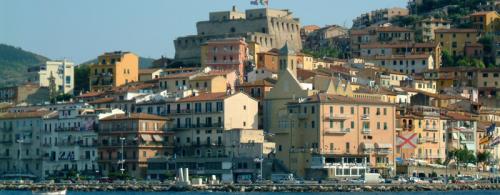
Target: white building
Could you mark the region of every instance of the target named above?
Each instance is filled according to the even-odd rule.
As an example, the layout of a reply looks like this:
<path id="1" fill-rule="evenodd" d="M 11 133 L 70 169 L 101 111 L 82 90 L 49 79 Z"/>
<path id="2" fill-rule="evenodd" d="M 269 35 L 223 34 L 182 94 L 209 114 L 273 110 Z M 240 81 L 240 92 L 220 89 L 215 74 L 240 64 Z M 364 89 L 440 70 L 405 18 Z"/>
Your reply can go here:
<path id="1" fill-rule="evenodd" d="M 62 176 L 70 171 L 74 171 L 82 175 L 94 175 L 98 169 L 97 162 L 97 136 L 96 129 L 98 121 L 98 116 L 93 109 L 86 108 L 75 105 L 54 112 L 44 118 L 43 125 L 40 126 L 42 134 L 40 142 L 44 152 L 42 177 L 55 176 Z"/>
<path id="2" fill-rule="evenodd" d="M 45 87 L 49 87 L 50 83 L 49 79 L 52 75 L 54 78 L 56 89 L 61 93 L 69 94 L 73 94 L 74 84 L 74 63 L 70 61 L 64 60 L 59 61 L 48 61 L 40 67 L 38 74 L 38 82 L 41 86 Z"/>

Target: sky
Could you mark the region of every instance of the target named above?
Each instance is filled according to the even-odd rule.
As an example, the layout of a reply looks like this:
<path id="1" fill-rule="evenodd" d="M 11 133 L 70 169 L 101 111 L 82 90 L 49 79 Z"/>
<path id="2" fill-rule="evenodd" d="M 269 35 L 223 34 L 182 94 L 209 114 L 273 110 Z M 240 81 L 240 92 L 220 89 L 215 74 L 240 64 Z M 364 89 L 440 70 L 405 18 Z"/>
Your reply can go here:
<path id="1" fill-rule="evenodd" d="M 81 63 L 94 58 L 105 52 L 118 50 L 131 51 L 143 57 L 159 58 L 161 56 L 174 57 L 175 51 L 173 42 L 177 37 L 196 34 L 196 21 L 208 20 L 208 12 L 230 10 L 234 4 L 239 11 L 259 7 L 250 5 L 250 0 L 77 0 L 0 0 L 0 43 L 8 44 L 43 55 L 52 59 L 69 59 L 77 63 Z M 269 0 L 269 7 L 276 9 L 289 9 L 300 19 L 303 26 L 313 24 L 321 26 L 332 24 L 351 26 L 353 19 L 363 13 L 376 9 L 390 7 L 405 7 L 407 0 Z"/>

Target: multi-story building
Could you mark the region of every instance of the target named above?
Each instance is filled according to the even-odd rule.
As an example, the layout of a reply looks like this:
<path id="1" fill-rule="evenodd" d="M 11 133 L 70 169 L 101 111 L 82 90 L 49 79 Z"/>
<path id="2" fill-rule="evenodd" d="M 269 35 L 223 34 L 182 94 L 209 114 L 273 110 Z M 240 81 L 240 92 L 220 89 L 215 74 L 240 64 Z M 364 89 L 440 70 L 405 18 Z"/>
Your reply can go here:
<path id="1" fill-rule="evenodd" d="M 451 25 L 451 21 L 446 20 L 441 18 L 436 18 L 430 17 L 432 18 L 427 18 L 423 20 L 418 21 L 416 25 L 416 29 L 418 33 L 417 35 L 417 39 L 421 39 L 422 41 L 427 42 L 435 40 L 435 30 L 440 29 L 450 29 Z"/>
<path id="2" fill-rule="evenodd" d="M 376 171 L 386 175 L 394 175 L 395 165 L 394 161 L 395 157 L 394 147 L 395 143 L 395 105 L 381 101 L 320 93 L 289 104 L 287 109 L 279 118 L 279 127 L 270 131 L 275 134 L 274 140 L 276 144 L 277 158 L 283 161 L 293 173 L 310 178 L 358 177 L 366 172 Z"/>
<path id="3" fill-rule="evenodd" d="M 115 52 L 104 53 L 104 54 L 99 56 L 95 64 L 90 65 L 89 79 L 91 91 L 100 91 L 123 85 L 128 83 L 137 82 L 139 79 L 139 57 L 136 55 L 130 52 L 115 51 Z"/>
<path id="4" fill-rule="evenodd" d="M 381 24 L 389 22 L 395 18 L 399 16 L 405 16 L 409 15 L 409 10 L 405 8 L 393 7 L 395 8 L 388 8 L 375 10 L 368 13 L 365 13 L 359 16 L 355 19 L 353 21 L 353 28 L 356 29 L 368 27 L 372 25 Z"/>
<path id="5" fill-rule="evenodd" d="M 500 25 L 500 15 L 498 12 L 494 11 L 479 11 L 481 12 L 476 12 L 469 15 L 469 20 L 472 24 L 473 28 L 481 32 L 488 33 L 493 33 L 498 29 L 498 25 Z"/>
<path id="6" fill-rule="evenodd" d="M 414 74 L 421 73 L 425 71 L 435 69 L 436 65 L 433 56 L 430 54 L 413 55 L 405 55 L 383 56 L 376 56 L 368 60 L 376 65 L 381 67 L 390 69 L 394 71 L 398 71 L 402 73 L 410 74 Z"/>
<path id="7" fill-rule="evenodd" d="M 128 114 L 115 114 L 104 118 L 99 121 L 98 140 L 98 159 L 99 169 L 102 174 L 107 175 L 116 174 L 120 175 L 122 173 L 135 178 L 145 178 L 147 169 L 147 159 L 160 155 L 167 156 L 173 155 L 173 147 L 174 141 L 173 136 L 173 132 L 169 127 L 170 122 L 167 118 L 155 115 L 140 113 L 132 113 Z"/>
<path id="8" fill-rule="evenodd" d="M 348 33 L 348 29 L 345 28 L 337 25 L 329 25 L 322 28 L 316 30 L 308 34 L 308 35 L 304 41 L 304 43 L 303 47 L 308 49 L 315 50 L 319 50 L 323 48 L 329 48 L 334 47 L 339 48 L 343 48 L 341 44 L 339 44 L 339 42 L 340 38 L 344 38 L 347 37 Z"/>
<path id="9" fill-rule="evenodd" d="M 43 151 L 43 170 L 42 177 L 45 178 L 50 176 L 57 177 L 63 176 L 71 171 L 73 171 L 81 175 L 95 175 L 98 169 L 97 162 L 97 133 L 98 115 L 95 110 L 75 105 L 60 109 L 44 117 L 43 124 L 39 126 L 41 133 L 40 140 Z"/>
<path id="10" fill-rule="evenodd" d="M 441 65 L 441 46 L 437 43 L 430 42 L 426 43 L 390 43 L 388 44 L 372 43 L 361 45 L 361 51 L 360 56 L 368 61 L 371 61 L 368 59 L 374 58 L 378 56 L 396 56 L 401 55 L 399 56 L 412 55 L 432 55 L 433 59 L 434 59 L 435 69 L 438 69 Z"/>
<path id="11" fill-rule="evenodd" d="M 413 30 L 401 27 L 393 26 L 386 26 L 384 27 L 370 27 L 358 30 L 350 30 L 350 38 L 351 36 L 350 44 L 351 54 L 355 57 L 359 57 L 361 54 L 361 45 L 372 43 L 385 43 L 410 42 L 410 43 L 415 41 L 415 33 Z"/>
<path id="12" fill-rule="evenodd" d="M 236 86 L 236 91 L 240 91 L 245 93 L 249 95 L 253 98 L 259 101 L 258 104 L 258 117 L 259 115 L 258 123 L 258 127 L 259 129 L 263 129 L 264 118 L 263 117 L 263 101 L 266 95 L 267 95 L 274 85 L 273 83 L 268 80 L 259 80 L 249 83 L 243 83 L 240 85 Z"/>
<path id="13" fill-rule="evenodd" d="M 439 108 L 424 106 L 415 106 L 410 108 L 407 112 L 397 115 L 398 127 L 402 130 L 397 132 L 397 136 L 402 138 L 400 146 L 396 148 L 398 156 L 404 161 L 413 159 L 426 161 L 429 163 L 444 162 L 446 155 L 446 144 L 445 135 L 447 130 L 446 128 L 446 120 L 441 120 L 440 112 Z M 416 140 L 416 143 L 411 141 Z M 414 137 L 417 139 L 410 139 Z"/>
<path id="14" fill-rule="evenodd" d="M 34 111 L 32 112 L 6 113 L 0 116 L 0 137 L 1 141 L 0 154 L 0 174 L 5 178 L 27 178 L 31 179 L 42 178 L 43 172 L 43 162 L 44 154 L 40 137 L 43 135 L 41 128 L 44 118 L 52 111 Z"/>
<path id="15" fill-rule="evenodd" d="M 214 70 L 232 70 L 236 71 L 237 75 L 242 79 L 245 74 L 245 68 L 248 64 L 249 56 L 248 46 L 244 38 L 227 38 L 225 39 L 209 40 L 202 46 L 201 51 L 201 61 L 202 67 L 207 66 Z"/>
<path id="16" fill-rule="evenodd" d="M 58 61 L 48 61 L 44 64 L 39 67 L 38 78 L 33 82 L 38 82 L 41 87 L 49 87 L 51 82 L 51 78 L 53 78 L 54 86 L 59 93 L 69 94 L 73 94 L 74 84 L 74 63 L 65 59 Z"/>
<path id="17" fill-rule="evenodd" d="M 145 82 L 146 81 L 150 81 L 156 79 L 158 79 L 162 74 L 163 76 L 163 70 L 159 68 L 152 68 L 148 69 L 139 69 L 139 81 Z"/>
<path id="18" fill-rule="evenodd" d="M 480 140 L 477 140 L 477 119 L 470 113 L 448 112 L 446 115 L 446 126 L 445 124 L 447 134 L 445 138 L 447 142 L 447 150 L 450 151 L 457 149 L 467 149 L 471 151 L 476 155 L 477 149 L 477 142 Z"/>
<path id="19" fill-rule="evenodd" d="M 481 36 L 481 32 L 475 29 L 461 29 L 453 28 L 451 29 L 439 29 L 435 30 L 435 41 L 440 44 L 443 50 L 448 52 L 454 56 L 465 56 L 465 48 L 466 44 L 476 44 Z"/>
<path id="20" fill-rule="evenodd" d="M 191 72 L 185 73 L 171 74 L 161 77 L 157 81 L 160 89 L 165 90 L 169 92 L 179 92 L 187 90 L 195 90 L 199 92 L 225 92 L 229 90 L 234 90 L 235 85 L 240 82 L 236 71 L 232 70 L 208 70 L 201 72 Z"/>
<path id="21" fill-rule="evenodd" d="M 294 49 L 301 50 L 302 46 L 300 34 L 300 24 L 299 19 L 293 17 L 292 12 L 288 10 L 278 10 L 265 8 L 246 10 L 245 13 L 237 11 L 235 7 L 231 11 L 211 12 L 208 21 L 201 21 L 197 23 L 197 35 L 186 36 L 177 38 L 174 42 L 176 52 L 175 56 L 175 60 L 188 64 L 199 64 L 201 56 L 201 46 L 209 40 L 227 38 L 238 38 L 243 37 L 248 44 L 253 43 L 258 44 L 258 47 L 250 46 L 250 53 L 256 53 L 268 51 L 274 48 L 280 48 L 284 46 L 286 42 Z"/>
<path id="22" fill-rule="evenodd" d="M 0 88 L 0 102 L 4 102 L 16 104 L 24 103 L 31 104 L 41 104 L 45 103 L 49 101 L 49 89 L 46 87 L 41 87 L 37 84 L 29 83 L 28 84 L 24 84 L 12 87 L 8 87 Z"/>

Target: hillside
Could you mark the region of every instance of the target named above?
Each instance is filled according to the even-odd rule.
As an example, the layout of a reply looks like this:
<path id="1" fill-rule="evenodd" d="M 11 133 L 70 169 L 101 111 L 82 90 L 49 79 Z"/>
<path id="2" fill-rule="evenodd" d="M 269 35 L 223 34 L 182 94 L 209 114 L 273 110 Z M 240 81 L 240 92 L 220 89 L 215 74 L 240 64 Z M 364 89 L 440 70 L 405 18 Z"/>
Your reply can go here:
<path id="1" fill-rule="evenodd" d="M 38 66 L 48 60 L 48 58 L 16 47 L 4 44 L 0 44 L 0 77 L 2 78 L 0 81 L 0 87 L 14 86 L 15 85 L 24 82 L 27 78 L 26 76 L 28 68 Z"/>

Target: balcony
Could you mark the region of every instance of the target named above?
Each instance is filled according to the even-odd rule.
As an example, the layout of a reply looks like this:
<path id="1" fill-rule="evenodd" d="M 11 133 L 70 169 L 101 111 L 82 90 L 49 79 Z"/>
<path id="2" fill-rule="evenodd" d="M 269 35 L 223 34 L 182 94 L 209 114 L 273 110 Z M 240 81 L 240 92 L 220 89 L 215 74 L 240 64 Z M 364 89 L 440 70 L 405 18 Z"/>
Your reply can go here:
<path id="1" fill-rule="evenodd" d="M 0 128 L 1 131 L 6 132 L 12 132 L 13 128 L 11 127 L 6 127 L 4 128 Z"/>
<path id="2" fill-rule="evenodd" d="M 370 118 L 368 114 L 365 114 L 361 116 L 361 120 L 370 120 Z"/>
<path id="3" fill-rule="evenodd" d="M 424 128 L 424 131 L 438 131 L 438 128 L 435 126 L 426 125 Z"/>
<path id="4" fill-rule="evenodd" d="M 223 125 L 219 123 L 209 124 L 203 124 L 199 123 L 201 124 L 193 124 L 183 125 L 179 125 L 173 128 L 175 130 L 181 130 L 197 128 L 223 128 Z"/>
<path id="5" fill-rule="evenodd" d="M 418 144 L 422 144 L 427 142 L 427 139 L 423 137 L 419 138 L 418 139 Z"/>
<path id="6" fill-rule="evenodd" d="M 334 120 L 347 120 L 349 117 L 345 115 L 336 115 L 330 114 L 329 116 L 325 116 L 325 121 Z"/>
<path id="7" fill-rule="evenodd" d="M 371 130 L 367 128 L 363 128 L 365 129 L 362 129 L 362 133 L 365 134 L 370 134 L 371 132 Z"/>
<path id="8" fill-rule="evenodd" d="M 345 134 L 350 132 L 350 128 L 345 128 L 343 129 L 329 129 L 325 130 L 324 134 L 326 135 L 337 134 Z"/>
<path id="9" fill-rule="evenodd" d="M 414 126 L 412 125 L 403 125 L 403 130 L 406 131 L 413 131 L 414 130 Z"/>
<path id="10" fill-rule="evenodd" d="M 13 141 L 11 140 L 0 140 L 0 144 L 13 144 Z"/>
<path id="11" fill-rule="evenodd" d="M 391 150 L 387 149 L 376 149 L 377 156 L 378 155 L 387 155 L 392 154 Z"/>
<path id="12" fill-rule="evenodd" d="M 305 113 L 301 113 L 297 114 L 297 116 L 300 120 L 304 120 L 307 119 L 308 115 Z"/>

